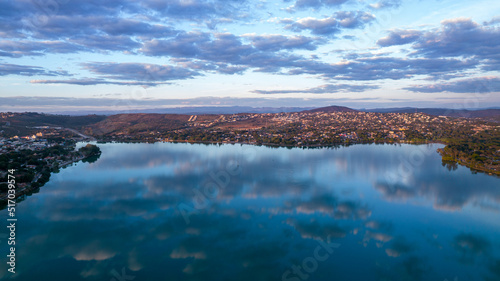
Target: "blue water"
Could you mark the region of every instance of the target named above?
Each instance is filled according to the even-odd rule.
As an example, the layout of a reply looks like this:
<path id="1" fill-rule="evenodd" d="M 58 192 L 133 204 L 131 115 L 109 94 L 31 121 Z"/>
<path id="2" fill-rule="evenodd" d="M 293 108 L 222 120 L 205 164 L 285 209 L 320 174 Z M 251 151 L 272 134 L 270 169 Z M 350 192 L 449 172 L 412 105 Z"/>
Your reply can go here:
<path id="1" fill-rule="evenodd" d="M 17 205 L 16 250 L 16 274 L 7 272 L 7 263 L 0 263 L 0 279 L 5 280 L 135 280 L 364 280 L 500 280 L 500 179 L 480 173 L 474 174 L 468 168 L 444 166 L 435 150 L 443 145 L 358 145 L 333 149 L 268 148 L 244 145 L 155 144 L 99 144 L 103 154 L 95 163 L 79 163 L 61 170 L 38 192 Z M 6 238 L 0 238 L 0 250 L 5 262 L 8 251 Z M 1 210 L 0 216 L 6 222 L 7 210 Z"/>

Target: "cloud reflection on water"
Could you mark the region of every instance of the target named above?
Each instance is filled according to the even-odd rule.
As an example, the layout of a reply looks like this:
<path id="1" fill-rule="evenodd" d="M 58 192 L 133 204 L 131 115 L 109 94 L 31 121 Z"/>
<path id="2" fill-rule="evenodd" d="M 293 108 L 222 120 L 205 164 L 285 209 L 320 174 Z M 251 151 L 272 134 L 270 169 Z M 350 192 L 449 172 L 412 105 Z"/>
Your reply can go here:
<path id="1" fill-rule="evenodd" d="M 414 146 L 356 146 L 337 149 L 292 150 L 244 146 L 212 146 L 181 144 L 103 144 L 103 154 L 97 162 L 82 164 L 64 170 L 37 193 L 20 204 L 20 219 L 24 222 L 19 231 L 19 239 L 23 245 L 20 249 L 19 280 L 29 280 L 39 273 L 35 268 L 43 266 L 49 271 L 61 265 L 50 260 L 66 264 L 73 270 L 64 276 L 65 280 L 110 280 L 109 270 L 127 266 L 139 280 L 157 279 L 169 276 L 174 280 L 214 280 L 233 279 L 237 276 L 239 280 L 278 280 L 287 268 L 311 254 L 318 241 L 337 241 L 343 246 L 330 258 L 319 266 L 314 276 L 320 280 L 330 280 L 331 274 L 351 280 L 426 280 L 450 274 L 453 268 L 480 255 L 489 263 L 475 265 L 497 277 L 495 261 L 500 256 L 490 233 L 476 234 L 458 230 L 459 226 L 469 223 L 462 214 L 464 208 L 485 200 L 496 209 L 500 204 L 500 191 L 496 186 L 498 179 L 484 175 L 473 175 L 465 169 L 450 171 L 441 166 L 438 155 L 427 155 L 419 166 L 402 178 L 388 182 L 384 176 L 387 171 L 397 170 L 402 158 L 409 157 Z M 221 188 L 216 198 L 209 198 L 207 205 L 193 213 L 187 225 L 179 211 L 178 204 L 192 202 L 200 188 L 213 179 L 209 175 L 224 170 L 228 161 L 236 161 L 242 172 L 231 178 L 227 187 Z M 436 247 L 413 231 L 418 227 L 427 237 L 439 232 L 450 239 L 443 249 Z M 445 260 L 448 271 L 440 273 L 440 265 L 426 256 L 456 257 L 457 264 Z M 447 216 L 455 229 L 450 231 L 445 224 L 433 223 L 433 229 L 427 231 L 427 222 Z M 478 208 L 483 214 L 497 217 L 497 213 Z M 367 271 L 356 270 L 351 266 L 356 262 Z M 410 208 L 420 208 L 422 215 L 410 212 Z M 55 274 L 51 280 L 62 280 L 62 274 Z M 432 203 L 422 204 L 418 200 L 427 200 Z M 443 213 L 441 209 L 457 211 Z M 394 201 L 407 203 L 395 205 Z"/>

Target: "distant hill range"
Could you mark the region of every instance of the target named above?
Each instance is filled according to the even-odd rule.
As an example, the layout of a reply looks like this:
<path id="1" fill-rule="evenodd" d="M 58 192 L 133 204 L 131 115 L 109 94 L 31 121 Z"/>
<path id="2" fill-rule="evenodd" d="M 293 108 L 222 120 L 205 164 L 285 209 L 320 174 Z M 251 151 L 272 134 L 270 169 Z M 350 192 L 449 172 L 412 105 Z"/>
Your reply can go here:
<path id="1" fill-rule="evenodd" d="M 166 108 L 148 109 L 105 111 L 66 111 L 52 112 L 53 114 L 74 115 L 90 115 L 88 114 L 107 115 L 126 114 L 145 113 L 170 114 L 185 114 L 189 115 L 212 114 L 227 114 L 250 113 L 270 113 L 293 112 L 299 112 L 304 110 L 313 109 L 313 107 L 260 107 L 238 106 L 204 106 L 200 107 L 186 107 Z"/>
<path id="2" fill-rule="evenodd" d="M 100 115 L 135 114 L 146 114 L 150 113 L 163 114 L 181 114 L 192 115 L 215 114 L 261 113 L 302 112 L 360 112 L 395 113 L 413 113 L 417 112 L 437 116 L 459 117 L 472 118 L 481 118 L 496 121 L 500 121 L 500 108 L 480 109 L 476 110 L 464 109 L 430 108 L 415 108 L 411 107 L 395 108 L 355 109 L 342 106 L 329 106 L 317 108 L 307 107 L 264 107 L 232 106 L 225 107 L 217 106 L 204 106 L 202 107 L 185 107 L 129 110 L 109 111 L 67 111 L 53 112 L 53 114 L 71 115 L 74 116 L 95 114 Z"/>
<path id="3" fill-rule="evenodd" d="M 306 110 L 302 112 L 323 112 L 327 113 L 336 112 L 357 112 L 359 111 L 351 108 L 340 106 L 327 106 L 329 107 L 314 108 L 316 109 Z"/>

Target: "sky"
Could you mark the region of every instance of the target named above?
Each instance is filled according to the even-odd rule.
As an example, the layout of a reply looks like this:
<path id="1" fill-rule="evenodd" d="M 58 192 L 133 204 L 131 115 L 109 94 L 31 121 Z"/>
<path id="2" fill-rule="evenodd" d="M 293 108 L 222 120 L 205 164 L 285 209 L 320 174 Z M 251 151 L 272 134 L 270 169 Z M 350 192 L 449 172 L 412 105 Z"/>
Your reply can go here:
<path id="1" fill-rule="evenodd" d="M 0 111 L 123 110 L 189 106 L 318 107 L 332 105 L 348 106 L 353 108 L 418 107 L 478 108 L 500 107 L 500 3 L 496 0 L 257 0 L 104 0 L 0 0 Z"/>

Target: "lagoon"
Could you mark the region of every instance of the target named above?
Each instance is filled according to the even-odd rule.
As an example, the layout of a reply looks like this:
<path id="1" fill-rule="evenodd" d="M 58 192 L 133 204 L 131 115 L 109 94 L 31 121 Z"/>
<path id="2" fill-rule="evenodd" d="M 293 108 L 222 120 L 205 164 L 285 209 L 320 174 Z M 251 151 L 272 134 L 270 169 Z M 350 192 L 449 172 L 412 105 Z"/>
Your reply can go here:
<path id="1" fill-rule="evenodd" d="M 435 150 L 443 145 L 356 145 L 347 147 L 311 149 L 266 147 L 246 145 L 215 145 L 160 143 L 150 144 L 129 144 L 109 143 L 100 145 L 102 156 L 93 163 L 79 163 L 61 170 L 39 191 L 18 204 L 16 214 L 18 219 L 16 231 L 16 274 L 8 273 L 6 263 L 0 264 L 0 279 L 7 280 L 289 280 L 500 280 L 500 178 L 473 172 L 462 166 L 444 165 Z M 0 252 L 8 255 L 6 239 L 1 237 Z M 7 210 L 0 211 L 2 218 L 7 218 Z"/>

